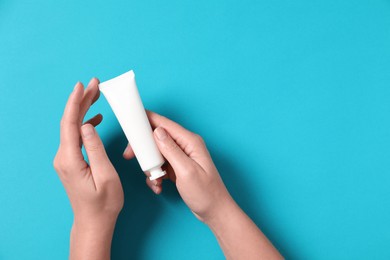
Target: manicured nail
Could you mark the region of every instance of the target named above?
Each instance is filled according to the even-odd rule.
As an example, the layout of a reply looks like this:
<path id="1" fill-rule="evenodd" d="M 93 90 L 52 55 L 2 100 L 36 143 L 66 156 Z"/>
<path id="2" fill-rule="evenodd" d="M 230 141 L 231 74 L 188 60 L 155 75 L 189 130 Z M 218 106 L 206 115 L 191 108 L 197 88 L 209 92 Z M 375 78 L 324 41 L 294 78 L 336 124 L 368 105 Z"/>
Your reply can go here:
<path id="1" fill-rule="evenodd" d="M 94 127 L 90 124 L 86 124 L 82 126 L 81 129 L 83 137 L 86 138 L 90 137 L 94 135 L 95 131 Z"/>
<path id="2" fill-rule="evenodd" d="M 164 140 L 166 138 L 167 134 L 165 130 L 161 127 L 158 127 L 155 131 L 156 135 L 159 140 Z"/>

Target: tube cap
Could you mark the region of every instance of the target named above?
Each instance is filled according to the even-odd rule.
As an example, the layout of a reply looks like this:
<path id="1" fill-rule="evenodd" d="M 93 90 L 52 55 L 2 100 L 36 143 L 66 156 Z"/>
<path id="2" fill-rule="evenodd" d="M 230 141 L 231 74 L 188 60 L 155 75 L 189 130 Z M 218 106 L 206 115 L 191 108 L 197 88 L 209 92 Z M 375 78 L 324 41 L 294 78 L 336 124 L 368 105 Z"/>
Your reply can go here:
<path id="1" fill-rule="evenodd" d="M 154 180 L 163 176 L 166 175 L 166 171 L 164 171 L 160 168 L 162 167 L 156 167 L 149 170 L 150 174 L 149 180 Z"/>

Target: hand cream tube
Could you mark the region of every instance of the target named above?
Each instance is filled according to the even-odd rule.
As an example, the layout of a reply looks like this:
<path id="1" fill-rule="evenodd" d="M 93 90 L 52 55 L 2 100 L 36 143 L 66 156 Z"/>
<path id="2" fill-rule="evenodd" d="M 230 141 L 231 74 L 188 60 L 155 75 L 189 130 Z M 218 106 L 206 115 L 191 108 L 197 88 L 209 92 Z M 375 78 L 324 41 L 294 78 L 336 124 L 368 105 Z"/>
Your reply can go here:
<path id="1" fill-rule="evenodd" d="M 120 124 L 130 144 L 141 167 L 145 173 L 150 173 L 150 179 L 153 180 L 165 175 L 167 173 L 160 168 L 164 164 L 164 159 L 159 151 L 154 139 L 152 129 L 149 122 L 144 108 L 136 85 L 134 72 L 132 70 L 117 77 L 99 84 L 99 89 L 104 95 L 110 105 Z"/>

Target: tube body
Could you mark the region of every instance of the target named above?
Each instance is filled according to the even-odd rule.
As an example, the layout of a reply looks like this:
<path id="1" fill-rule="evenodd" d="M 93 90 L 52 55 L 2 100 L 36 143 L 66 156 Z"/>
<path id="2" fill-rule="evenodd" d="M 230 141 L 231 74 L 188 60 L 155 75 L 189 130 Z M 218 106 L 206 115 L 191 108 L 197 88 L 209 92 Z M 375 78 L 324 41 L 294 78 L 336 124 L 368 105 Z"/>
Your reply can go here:
<path id="1" fill-rule="evenodd" d="M 132 70 L 117 77 L 99 84 L 99 89 L 104 95 L 110 105 L 120 124 L 128 140 L 143 171 L 151 174 L 150 179 L 156 179 L 166 174 L 161 168 L 164 162 L 164 159 L 159 151 L 154 139 L 152 130 L 143 105 L 136 85 L 134 72 Z"/>

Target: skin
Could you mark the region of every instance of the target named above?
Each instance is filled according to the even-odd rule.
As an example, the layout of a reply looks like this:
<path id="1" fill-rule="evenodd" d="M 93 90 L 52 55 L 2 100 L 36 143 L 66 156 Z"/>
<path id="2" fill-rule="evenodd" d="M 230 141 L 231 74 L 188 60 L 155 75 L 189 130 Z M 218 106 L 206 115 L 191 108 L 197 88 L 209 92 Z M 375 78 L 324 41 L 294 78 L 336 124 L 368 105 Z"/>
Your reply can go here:
<path id="1" fill-rule="evenodd" d="M 70 250 L 70 259 L 109 259 L 112 237 L 116 221 L 124 202 L 123 190 L 117 173 L 108 158 L 103 145 L 94 127 L 102 121 L 102 115 L 97 115 L 82 125 L 85 114 L 89 108 L 99 97 L 98 80 L 92 79 L 85 90 L 81 83 L 77 83 L 74 90 L 70 96 L 61 121 L 61 138 L 59 148 L 54 160 L 54 166 L 64 186 L 70 200 L 74 214 L 74 221 L 71 233 Z M 152 181 L 146 176 L 146 182 L 153 192 L 159 195 L 162 191 L 162 179 L 169 179 L 175 183 L 181 197 L 197 218 L 208 226 L 215 235 L 227 259 L 284 259 L 251 219 L 240 209 L 227 190 L 213 162 L 202 138 L 170 120 L 153 112 L 147 111 L 148 117 L 154 130 L 154 137 L 160 151 L 167 161 L 166 169 L 168 174 L 162 178 Z M 123 154 L 124 158 L 131 159 L 135 156 L 129 144 Z M 89 164 L 85 161 L 81 152 L 81 145 L 84 145 L 89 160 Z"/>
<path id="2" fill-rule="evenodd" d="M 61 122 L 60 145 L 53 162 L 55 168 L 64 186 L 70 201 L 74 214 L 74 220 L 71 232 L 70 245 L 70 259 L 109 259 L 111 243 L 113 233 L 117 217 L 123 206 L 124 198 L 121 182 L 113 166 L 108 158 L 103 145 L 94 127 L 102 121 L 102 115 L 97 115 L 84 124 L 82 124 L 85 115 L 89 108 L 99 97 L 98 80 L 93 78 L 84 91 L 82 83 L 77 83 L 67 103 Z M 84 160 L 81 150 L 81 144 L 84 145 L 89 160 L 89 164 Z"/>

